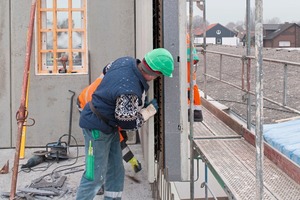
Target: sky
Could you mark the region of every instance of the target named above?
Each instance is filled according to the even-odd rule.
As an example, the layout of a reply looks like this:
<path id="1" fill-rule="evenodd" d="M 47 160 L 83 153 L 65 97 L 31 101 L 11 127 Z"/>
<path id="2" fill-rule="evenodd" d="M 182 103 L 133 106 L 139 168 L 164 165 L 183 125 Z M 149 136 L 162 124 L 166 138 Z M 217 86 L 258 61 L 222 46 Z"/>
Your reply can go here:
<path id="1" fill-rule="evenodd" d="M 211 24 L 216 23 L 220 23 L 225 26 L 230 22 L 234 22 L 235 23 L 239 21 L 244 21 L 246 13 L 246 0 L 206 0 L 206 17 L 207 21 Z M 300 22 L 300 0 L 263 0 L 263 20 L 265 21 L 276 17 L 279 18 L 281 23 L 288 22 Z M 193 13 L 194 11 L 194 15 L 200 15 L 202 18 L 203 14 L 202 12 L 198 7 L 194 6 Z M 255 0 L 250 0 L 251 8 L 255 9 Z M 189 7 L 187 4 L 187 11 L 189 14 Z"/>

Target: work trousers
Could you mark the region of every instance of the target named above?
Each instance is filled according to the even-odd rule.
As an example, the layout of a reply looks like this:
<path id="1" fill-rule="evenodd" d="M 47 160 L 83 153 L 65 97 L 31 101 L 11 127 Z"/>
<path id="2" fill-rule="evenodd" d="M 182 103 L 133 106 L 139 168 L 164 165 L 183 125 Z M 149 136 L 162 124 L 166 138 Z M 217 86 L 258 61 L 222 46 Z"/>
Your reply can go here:
<path id="1" fill-rule="evenodd" d="M 92 181 L 91 178 L 87 178 L 87 167 L 81 179 L 81 181 L 77 193 L 76 200 L 92 200 L 96 195 L 101 186 L 105 183 L 104 200 L 120 200 L 121 198 L 124 185 L 124 175 L 125 175 L 122 157 L 122 151 L 121 151 L 119 134 L 117 131 L 113 133 L 105 134 L 97 130 L 82 129 L 83 131 L 85 142 L 85 158 L 87 163 L 89 152 L 89 147 L 93 147 L 94 165 L 94 177 Z M 95 131 L 99 133 L 95 137 Z"/>

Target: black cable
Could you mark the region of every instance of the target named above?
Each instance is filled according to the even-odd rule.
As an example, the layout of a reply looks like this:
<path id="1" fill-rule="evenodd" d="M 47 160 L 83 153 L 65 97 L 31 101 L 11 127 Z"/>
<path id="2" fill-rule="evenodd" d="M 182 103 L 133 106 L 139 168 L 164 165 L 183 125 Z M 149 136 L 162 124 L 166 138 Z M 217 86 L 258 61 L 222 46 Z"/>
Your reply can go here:
<path id="1" fill-rule="evenodd" d="M 71 135 L 65 134 L 61 136 L 58 141 L 60 142 L 63 137 L 68 136 L 68 137 L 70 136 L 74 139 L 76 146 L 76 150 L 77 154 L 75 158 L 75 161 L 73 163 L 60 166 L 57 167 L 53 169 L 51 173 L 51 178 L 53 174 L 57 169 L 68 166 L 71 166 L 77 163 L 79 156 L 79 150 L 77 141 L 75 137 Z M 62 171 L 64 170 L 59 170 Z M 69 148 L 69 146 L 67 147 Z M 69 149 L 67 150 L 69 151 Z"/>
<path id="2" fill-rule="evenodd" d="M 21 169 L 19 172 L 29 173 L 32 172 L 45 171 L 52 165 L 54 164 L 48 161 L 44 161 L 47 162 L 47 165 L 45 166 L 34 167 L 26 168 Z"/>

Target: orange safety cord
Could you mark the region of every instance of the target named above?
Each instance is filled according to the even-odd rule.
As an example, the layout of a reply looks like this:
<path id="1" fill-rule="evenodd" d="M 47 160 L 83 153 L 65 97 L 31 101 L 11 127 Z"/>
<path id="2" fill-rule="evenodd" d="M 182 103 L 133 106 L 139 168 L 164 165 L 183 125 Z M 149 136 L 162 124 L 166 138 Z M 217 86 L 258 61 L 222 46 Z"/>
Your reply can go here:
<path id="1" fill-rule="evenodd" d="M 194 94 L 194 105 L 201 105 L 201 99 L 198 86 L 197 84 L 194 84 L 193 90 Z M 188 85 L 190 82 L 190 62 L 187 62 L 187 75 Z M 194 71 L 193 76 L 193 81 L 197 82 L 196 81 L 196 74 Z M 188 104 L 190 104 L 190 100 L 188 98 Z M 190 88 L 188 88 L 188 91 L 190 91 Z"/>

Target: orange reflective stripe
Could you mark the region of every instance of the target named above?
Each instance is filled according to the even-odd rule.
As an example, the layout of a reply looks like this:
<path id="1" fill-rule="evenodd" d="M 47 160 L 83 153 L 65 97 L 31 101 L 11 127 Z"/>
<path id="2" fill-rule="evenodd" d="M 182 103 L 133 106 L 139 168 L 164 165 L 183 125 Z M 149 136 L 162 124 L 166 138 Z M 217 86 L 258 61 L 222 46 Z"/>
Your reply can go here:
<path id="1" fill-rule="evenodd" d="M 190 42 L 190 35 L 188 34 L 186 34 L 186 44 L 188 45 Z"/>
<path id="2" fill-rule="evenodd" d="M 85 88 L 84 88 L 78 97 L 79 102 L 80 106 L 80 108 L 84 108 L 84 106 L 85 106 L 87 102 L 91 101 L 92 97 L 92 95 L 97 88 L 98 86 L 101 82 L 104 76 L 102 73 L 95 81 Z"/>
<path id="3" fill-rule="evenodd" d="M 187 62 L 187 82 L 190 83 L 190 62 Z M 196 74 L 194 71 L 193 76 L 193 80 L 196 80 Z"/>
<path id="4" fill-rule="evenodd" d="M 197 85 L 194 85 L 194 105 L 201 105 L 201 99 L 199 89 Z"/>
<path id="5" fill-rule="evenodd" d="M 79 103 L 81 108 L 83 109 L 86 104 L 87 103 L 92 100 L 92 95 L 97 88 L 100 84 L 101 83 L 104 76 L 103 72 L 95 81 L 85 88 L 82 91 L 78 97 Z M 121 142 L 125 139 L 124 138 L 121 133 L 121 128 L 118 128 L 118 130 L 120 138 L 120 142 Z"/>
<path id="6" fill-rule="evenodd" d="M 121 133 L 121 129 L 122 128 L 118 127 L 118 131 L 120 136 L 120 141 L 121 143 L 124 139 L 123 135 Z"/>
<path id="7" fill-rule="evenodd" d="M 201 99 L 199 89 L 197 84 L 194 84 L 193 90 L 194 94 L 194 105 L 201 105 Z M 188 85 L 190 82 L 190 64 L 191 63 L 187 62 L 187 81 Z M 196 81 L 196 73 L 193 73 L 193 82 Z M 190 100 L 188 98 L 188 105 L 190 104 Z M 190 90 L 189 87 L 189 85 L 188 86 L 188 91 Z"/>

